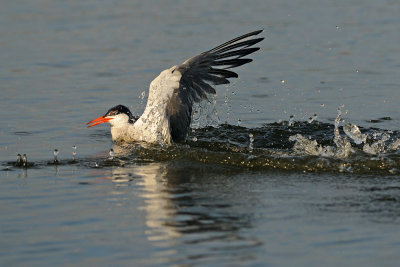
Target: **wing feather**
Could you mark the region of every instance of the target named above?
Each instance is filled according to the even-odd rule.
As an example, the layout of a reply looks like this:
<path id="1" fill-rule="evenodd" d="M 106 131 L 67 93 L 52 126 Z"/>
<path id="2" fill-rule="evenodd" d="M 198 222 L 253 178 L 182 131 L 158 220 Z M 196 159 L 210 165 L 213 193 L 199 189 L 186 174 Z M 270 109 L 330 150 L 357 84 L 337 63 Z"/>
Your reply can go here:
<path id="1" fill-rule="evenodd" d="M 191 121 L 193 104 L 208 99 L 207 94 L 213 95 L 217 93 L 212 85 L 229 84 L 229 78 L 237 78 L 238 74 L 233 71 L 228 70 L 251 62 L 252 59 L 244 57 L 259 50 L 259 47 L 251 47 L 265 39 L 261 37 L 253 38 L 264 30 L 258 30 L 246 34 L 233 39 L 212 49 L 190 58 L 178 66 L 170 69 L 168 75 L 164 73 L 164 75 L 157 86 L 150 86 L 150 94 L 157 95 L 151 90 L 167 90 L 163 93 L 158 94 L 169 98 L 165 106 L 166 116 L 169 120 L 170 130 L 171 136 L 173 141 L 185 140 Z M 169 77 L 178 77 L 175 72 L 177 72 L 181 75 L 178 85 L 167 81 Z M 161 85 L 175 84 L 166 87 Z"/>

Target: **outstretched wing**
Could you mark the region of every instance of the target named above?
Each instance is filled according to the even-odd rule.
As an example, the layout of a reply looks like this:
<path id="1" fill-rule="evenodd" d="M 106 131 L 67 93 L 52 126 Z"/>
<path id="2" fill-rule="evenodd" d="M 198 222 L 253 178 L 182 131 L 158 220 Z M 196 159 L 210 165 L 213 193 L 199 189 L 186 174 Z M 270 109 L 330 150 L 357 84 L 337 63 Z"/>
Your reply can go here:
<path id="1" fill-rule="evenodd" d="M 179 65 L 164 71 L 153 81 L 150 87 L 149 99 L 158 96 L 158 97 L 152 101 L 160 103 L 160 97 L 169 99 L 164 104 L 166 118 L 169 119 L 170 133 L 173 140 L 177 141 L 185 139 L 191 122 L 192 110 L 193 104 L 207 99 L 208 94 L 214 95 L 216 92 L 213 86 L 216 85 L 229 83 L 229 78 L 237 78 L 238 74 L 228 69 L 231 69 L 243 65 L 253 60 L 244 57 L 260 49 L 260 47 L 252 47 L 264 39 L 263 37 L 253 38 L 264 30 L 258 30 L 241 36 L 191 58 Z"/>

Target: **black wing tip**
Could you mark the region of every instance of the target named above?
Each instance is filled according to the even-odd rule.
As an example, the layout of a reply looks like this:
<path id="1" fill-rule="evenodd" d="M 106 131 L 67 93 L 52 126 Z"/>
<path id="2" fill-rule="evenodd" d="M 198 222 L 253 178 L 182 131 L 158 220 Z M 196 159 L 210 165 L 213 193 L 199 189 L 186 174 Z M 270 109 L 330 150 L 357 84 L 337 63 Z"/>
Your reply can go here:
<path id="1" fill-rule="evenodd" d="M 248 34 L 252 34 L 252 36 L 257 35 L 264 31 L 263 27 L 262 29 L 254 31 Z"/>
<path id="2" fill-rule="evenodd" d="M 232 48 L 239 44 L 240 43 L 246 43 L 250 42 L 251 43 L 249 46 L 253 45 L 264 40 L 264 37 L 261 37 L 253 39 L 248 39 L 250 40 L 239 42 L 242 40 L 250 37 L 255 36 L 259 34 L 264 31 L 264 29 L 260 29 L 260 30 L 253 31 L 240 36 L 235 38 L 220 45 L 210 50 L 203 53 L 201 54 L 205 54 L 212 53 L 222 50 L 224 48 L 226 48 L 232 46 Z"/>
<path id="3" fill-rule="evenodd" d="M 236 38 L 239 39 L 243 39 L 251 36 L 255 36 L 258 35 L 264 31 L 264 29 L 260 29 L 260 30 L 253 31 L 242 35 Z"/>
<path id="4" fill-rule="evenodd" d="M 248 40 L 250 41 L 248 46 L 252 46 L 264 40 L 265 38 L 263 37 L 259 37 L 261 38 L 256 38 Z"/>

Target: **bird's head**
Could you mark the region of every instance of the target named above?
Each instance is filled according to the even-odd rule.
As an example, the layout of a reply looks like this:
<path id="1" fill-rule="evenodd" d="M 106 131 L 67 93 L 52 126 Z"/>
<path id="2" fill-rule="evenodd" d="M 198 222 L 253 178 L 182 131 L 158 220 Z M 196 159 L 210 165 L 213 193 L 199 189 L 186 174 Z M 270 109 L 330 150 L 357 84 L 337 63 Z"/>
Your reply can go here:
<path id="1" fill-rule="evenodd" d="M 103 123 L 107 122 L 112 126 L 110 127 L 117 126 L 123 126 L 125 125 L 134 123 L 137 119 L 137 118 L 133 116 L 129 109 L 125 106 L 121 105 L 117 105 L 109 109 L 106 113 L 106 114 L 87 123 L 88 127 L 90 127 Z"/>

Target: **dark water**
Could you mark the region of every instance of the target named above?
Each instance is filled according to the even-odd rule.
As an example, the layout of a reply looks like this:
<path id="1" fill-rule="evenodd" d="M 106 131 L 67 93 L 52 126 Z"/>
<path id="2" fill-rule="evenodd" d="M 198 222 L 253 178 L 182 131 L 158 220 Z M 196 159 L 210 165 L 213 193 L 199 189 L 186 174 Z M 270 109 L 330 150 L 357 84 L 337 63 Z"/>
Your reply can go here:
<path id="1" fill-rule="evenodd" d="M 0 264 L 6 266 L 18 265 L 171 266 L 265 266 L 285 265 L 308 266 L 366 265 L 393 266 L 399 262 L 400 236 L 398 232 L 400 213 L 400 115 L 397 103 L 400 85 L 400 50 L 399 46 L 400 4 L 396 1 L 254 1 L 246 3 L 238 1 L 203 1 L 195 3 L 172 1 L 160 3 L 149 1 L 36 1 L 2 1 L 0 12 L 0 121 Z M 207 117 L 207 107 L 195 115 L 193 129 L 186 143 L 165 147 L 134 144 L 127 146 L 113 145 L 107 126 L 85 129 L 85 123 L 103 114 L 110 107 L 120 103 L 129 106 L 134 113 L 141 114 L 146 101 L 147 86 L 160 71 L 238 35 L 264 27 L 266 37 L 252 63 L 238 70 L 240 77 L 229 86 L 217 88 L 216 112 Z M 17 153 L 28 155 L 28 163 L 16 163 Z M 53 154 L 54 148 L 60 150 L 55 163 Z M 115 156 L 109 157 L 109 148 L 114 148 Z M 78 153 L 73 161 L 72 152 Z"/>

